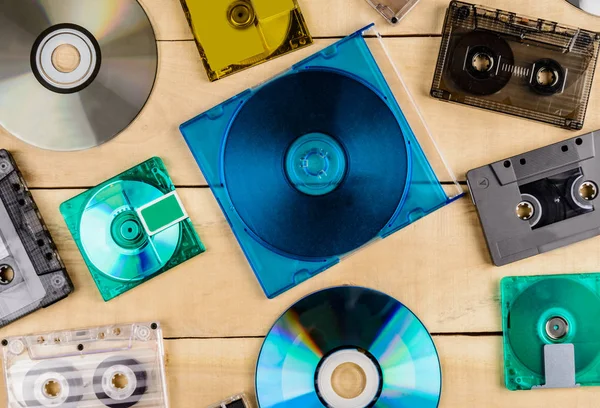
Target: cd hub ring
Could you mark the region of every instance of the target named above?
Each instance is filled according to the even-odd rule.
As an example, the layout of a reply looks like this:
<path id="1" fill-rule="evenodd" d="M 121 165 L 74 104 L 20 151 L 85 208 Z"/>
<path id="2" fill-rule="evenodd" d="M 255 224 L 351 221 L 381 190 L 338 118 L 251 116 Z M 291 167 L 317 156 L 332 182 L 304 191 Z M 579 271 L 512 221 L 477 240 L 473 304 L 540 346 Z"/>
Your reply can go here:
<path id="1" fill-rule="evenodd" d="M 333 191 L 340 185 L 346 175 L 347 163 L 346 155 L 341 145 L 332 137 L 322 133 L 309 133 L 296 139 L 288 150 L 285 159 L 285 170 L 289 181 L 295 189 L 303 193 L 314 196 L 324 195 Z"/>
<path id="2" fill-rule="evenodd" d="M 100 48 L 97 41 L 93 35 L 82 27 L 72 24 L 61 24 L 49 28 L 40 35 L 32 47 L 31 58 L 31 67 L 35 76 L 41 84 L 50 90 L 59 93 L 72 93 L 80 91 L 89 85 L 95 78 L 99 71 L 101 62 Z M 80 61 L 67 69 L 55 66 L 55 54 L 63 45 L 72 48 L 78 55 Z"/>
<path id="3" fill-rule="evenodd" d="M 368 406 L 379 397 L 382 384 L 382 380 L 380 370 L 375 361 L 366 354 L 356 349 L 342 349 L 331 354 L 323 359 L 318 368 L 315 377 L 315 383 L 318 394 L 327 407 L 332 408 L 362 408 Z M 340 367 L 348 363 L 358 366 L 364 375 L 364 386 L 358 395 L 351 398 L 346 398 L 338 393 L 335 388 L 333 381 L 334 372 Z"/>

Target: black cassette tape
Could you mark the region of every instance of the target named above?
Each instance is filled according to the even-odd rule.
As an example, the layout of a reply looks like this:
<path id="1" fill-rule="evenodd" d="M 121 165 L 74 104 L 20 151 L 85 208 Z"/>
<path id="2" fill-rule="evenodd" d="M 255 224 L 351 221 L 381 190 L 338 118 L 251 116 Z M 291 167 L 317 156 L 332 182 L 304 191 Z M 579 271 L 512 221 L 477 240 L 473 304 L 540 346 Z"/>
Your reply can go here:
<path id="1" fill-rule="evenodd" d="M 73 291 L 73 286 L 57 251 L 54 243 L 22 176 L 9 152 L 0 149 L 0 319 L 0 328 L 40 308 L 46 307 L 64 298 Z"/>
<path id="2" fill-rule="evenodd" d="M 595 207 L 599 205 L 598 197 L 600 181 L 600 158 L 596 153 L 596 148 L 600 149 L 600 130 L 484 166 L 467 172 L 467 179 L 474 204 L 476 205 L 493 262 L 497 265 L 506 264 L 595 236 L 600 234 L 600 213 Z"/>
<path id="3" fill-rule="evenodd" d="M 452 0 L 447 12 L 440 52 L 431 91 L 432 96 L 441 100 L 460 103 L 548 123 L 565 128 L 578 130 L 583 126 L 599 51 L 600 34 L 590 31 L 513 13 Z"/>

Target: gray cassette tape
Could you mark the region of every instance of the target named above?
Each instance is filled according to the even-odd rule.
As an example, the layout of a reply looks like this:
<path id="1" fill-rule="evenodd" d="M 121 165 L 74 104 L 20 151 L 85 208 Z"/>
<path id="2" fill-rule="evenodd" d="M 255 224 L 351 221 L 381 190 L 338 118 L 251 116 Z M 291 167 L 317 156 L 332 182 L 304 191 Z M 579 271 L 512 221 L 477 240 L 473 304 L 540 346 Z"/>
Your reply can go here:
<path id="1" fill-rule="evenodd" d="M 168 408 L 164 364 L 164 349 L 161 329 L 158 323 L 136 323 L 72 330 L 68 330 L 8 338 L 2 341 L 4 369 L 8 399 L 8 408 L 38 407 L 93 408 L 126 408 L 135 406 L 141 408 Z"/>
<path id="2" fill-rule="evenodd" d="M 11 155 L 5 150 L 0 150 L 0 328 L 40 308 L 46 307 L 66 297 L 73 289 L 71 281 L 59 256 L 54 243 L 31 195 Z"/>
<path id="3" fill-rule="evenodd" d="M 473 201 L 476 206 L 493 262 L 498 266 L 506 264 L 577 242 L 600 234 L 600 211 L 595 211 L 600 181 L 600 158 L 596 154 L 596 148 L 600 148 L 600 130 L 591 133 L 554 144 L 472 170 L 467 173 L 467 180 Z"/>

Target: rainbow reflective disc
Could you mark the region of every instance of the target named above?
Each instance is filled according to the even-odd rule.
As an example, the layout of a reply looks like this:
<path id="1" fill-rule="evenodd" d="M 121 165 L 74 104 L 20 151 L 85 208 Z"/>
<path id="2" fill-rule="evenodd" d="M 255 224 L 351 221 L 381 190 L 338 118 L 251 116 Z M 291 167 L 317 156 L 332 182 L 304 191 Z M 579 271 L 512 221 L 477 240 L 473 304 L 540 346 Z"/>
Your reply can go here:
<path id="1" fill-rule="evenodd" d="M 126 281 L 142 280 L 161 269 L 175 253 L 180 237 L 180 226 L 177 224 L 152 236 L 148 236 L 135 210 L 164 195 L 160 190 L 149 184 L 136 181 L 119 180 L 105 186 L 90 198 L 81 217 L 80 228 L 81 243 L 91 263 L 102 273 L 115 280 Z"/>
<path id="2" fill-rule="evenodd" d="M 279 318 L 266 337 L 258 359 L 256 377 L 256 388 L 258 403 L 261 408 L 295 408 L 328 407 L 332 408 L 397 407 L 434 408 L 438 406 L 441 390 L 441 372 L 439 359 L 432 339 L 425 327 L 413 313 L 398 301 L 380 292 L 360 287 L 335 287 L 312 294 L 296 303 Z M 358 369 L 363 379 L 361 390 L 351 395 L 340 394 L 340 390 L 335 387 L 334 377 L 339 370 L 349 364 Z"/>

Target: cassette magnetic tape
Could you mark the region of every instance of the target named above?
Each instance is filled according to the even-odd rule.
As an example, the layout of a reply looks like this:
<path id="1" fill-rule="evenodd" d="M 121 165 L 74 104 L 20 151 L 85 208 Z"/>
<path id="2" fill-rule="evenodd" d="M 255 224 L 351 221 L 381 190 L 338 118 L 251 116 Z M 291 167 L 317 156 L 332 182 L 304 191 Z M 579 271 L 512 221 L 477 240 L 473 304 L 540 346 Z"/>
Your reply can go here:
<path id="1" fill-rule="evenodd" d="M 452 0 L 447 12 L 440 52 L 431 91 L 432 96 L 441 100 L 455 102 L 540 121 L 565 128 L 577 130 L 582 128 L 590 95 L 600 44 L 599 33 L 513 13 Z"/>
<path id="2" fill-rule="evenodd" d="M 600 234 L 600 212 L 596 211 L 600 180 L 600 156 L 596 154 L 596 148 L 600 149 L 600 131 L 596 131 L 469 171 L 467 177 L 469 188 L 481 222 L 493 262 L 497 265 L 503 265 L 595 236 Z"/>
<path id="3" fill-rule="evenodd" d="M 73 286 L 48 230 L 20 172 L 10 153 L 5 150 L 0 150 L 0 323 L 0 328 L 40 308 L 46 307 L 68 296 L 73 290 Z"/>
<path id="4" fill-rule="evenodd" d="M 4 370 L 8 396 L 8 408 L 38 407 L 93 408 L 127 408 L 135 406 L 141 407 L 168 408 L 164 362 L 164 348 L 161 329 L 158 323 L 124 324 L 13 337 L 2 340 Z"/>
<path id="5" fill-rule="evenodd" d="M 509 390 L 527 390 L 539 388 L 568 388 L 580 386 L 600 385 L 600 301 L 600 274 L 555 275 L 520 277 L 506 277 L 501 281 L 504 348 L 504 361 L 505 383 Z"/>
<path id="6" fill-rule="evenodd" d="M 180 0 L 196 41 L 201 57 L 210 80 L 214 81 L 282 55 L 314 43 L 298 4 L 296 0 Z"/>

